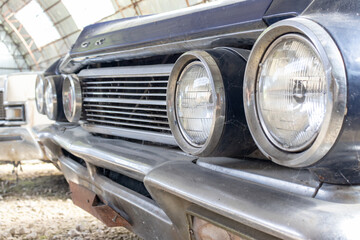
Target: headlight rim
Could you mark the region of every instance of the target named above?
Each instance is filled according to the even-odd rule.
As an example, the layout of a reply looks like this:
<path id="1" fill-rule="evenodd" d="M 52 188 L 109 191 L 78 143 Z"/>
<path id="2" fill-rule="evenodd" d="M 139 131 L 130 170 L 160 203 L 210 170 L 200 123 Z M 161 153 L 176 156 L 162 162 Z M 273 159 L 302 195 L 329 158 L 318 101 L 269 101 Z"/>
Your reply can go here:
<path id="1" fill-rule="evenodd" d="M 40 114 L 46 114 L 45 109 L 45 84 L 46 86 L 45 76 L 42 74 L 38 74 L 35 81 L 35 103 L 37 110 Z M 39 84 L 39 81 L 42 81 L 42 103 L 40 107 L 38 98 L 39 100 L 37 93 L 37 88 Z"/>
<path id="2" fill-rule="evenodd" d="M 307 167 L 315 164 L 324 157 L 335 143 L 341 130 L 346 113 L 347 91 L 347 81 L 345 68 L 343 59 L 339 50 L 336 44 L 329 34 L 318 24 L 308 19 L 300 17 L 279 22 L 271 26 L 261 34 L 254 46 L 249 58 L 245 73 L 245 77 L 243 89 L 244 105 L 245 113 L 249 128 L 254 140 L 259 148 L 266 157 L 281 165 L 292 167 Z M 258 67 L 269 46 L 278 38 L 282 36 L 290 33 L 302 35 L 311 42 L 319 54 L 323 63 L 327 81 L 327 88 L 328 92 L 326 110 L 323 122 L 317 136 L 307 149 L 299 152 L 286 152 L 276 147 L 266 136 L 262 129 L 256 107 L 256 89 L 258 74 Z"/>
<path id="3" fill-rule="evenodd" d="M 281 150 L 286 152 L 293 153 L 304 151 L 309 148 L 316 139 L 319 133 L 313 136 L 307 143 L 300 146 L 296 148 L 288 149 L 282 146 L 275 138 L 271 136 L 270 131 L 264 127 L 265 122 L 261 113 L 258 109 L 259 107 L 259 100 L 258 102 L 259 94 L 259 89 L 258 91 L 259 83 L 259 76 L 260 68 L 258 68 L 255 84 L 256 93 L 255 97 L 256 111 L 257 117 L 260 121 L 260 125 L 267 138 L 271 141 L 271 143 Z M 284 39 L 293 39 L 301 42 L 302 41 L 306 43 L 316 54 L 324 67 L 324 70 L 326 77 L 327 82 L 326 87 L 327 92 L 329 92 L 329 86 L 328 82 L 329 76 L 329 71 L 326 71 L 324 61 L 323 63 L 323 58 L 320 54 L 316 48 L 312 43 L 310 39 L 305 36 L 301 34 L 295 33 L 289 33 L 280 36 L 273 41 L 268 47 L 264 53 L 260 61 L 260 64 L 267 58 L 270 53 L 272 49 L 276 47 L 276 45 Z M 330 103 L 326 100 L 326 106 Z M 321 125 L 319 129 L 320 130 L 322 125 Z M 326 119 L 324 117 L 323 121 Z"/>
<path id="4" fill-rule="evenodd" d="M 205 51 L 189 51 L 180 56 L 176 62 L 170 75 L 169 80 L 167 94 L 167 110 L 171 131 L 180 148 L 186 152 L 194 155 L 203 156 L 211 154 L 217 145 L 221 137 L 224 128 L 226 108 L 225 93 L 221 72 L 216 62 L 212 56 Z M 200 61 L 203 65 L 208 74 L 210 79 L 212 82 L 212 86 L 214 93 L 214 101 L 216 105 L 213 116 L 213 121 L 209 137 L 204 144 L 197 146 L 188 142 L 181 132 L 180 127 L 177 121 L 176 108 L 176 85 L 183 71 L 187 65 L 195 61 Z"/>
<path id="5" fill-rule="evenodd" d="M 50 120 L 56 120 L 58 115 L 58 99 L 56 85 L 53 78 L 51 77 L 45 77 L 45 81 L 44 96 L 45 113 Z M 46 101 L 46 96 L 48 85 L 51 85 L 52 92 L 51 93 L 51 97 L 52 101 L 51 103 L 53 106 L 53 110 L 52 114 L 49 113 Z"/>
<path id="6" fill-rule="evenodd" d="M 81 117 L 82 109 L 82 99 L 81 86 L 80 81 L 76 74 L 71 74 L 65 76 L 62 89 L 62 100 L 64 112 L 65 116 L 68 121 L 73 123 L 79 121 Z M 64 96 L 65 88 L 70 84 L 71 88 L 74 93 L 75 98 L 74 99 L 75 102 L 73 106 L 74 110 L 72 114 L 71 115 L 71 111 L 67 108 Z"/>

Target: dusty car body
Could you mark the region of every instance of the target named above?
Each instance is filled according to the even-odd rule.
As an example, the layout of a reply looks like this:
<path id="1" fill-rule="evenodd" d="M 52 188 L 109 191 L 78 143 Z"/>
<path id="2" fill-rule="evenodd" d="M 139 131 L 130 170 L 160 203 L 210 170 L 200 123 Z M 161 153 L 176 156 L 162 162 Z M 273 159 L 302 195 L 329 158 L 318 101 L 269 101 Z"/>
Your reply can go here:
<path id="1" fill-rule="evenodd" d="M 49 158 L 60 166 L 71 187 L 74 203 L 88 211 L 110 226 L 125 226 L 146 239 L 356 239 L 359 234 L 358 224 L 360 220 L 359 187 L 360 179 L 358 152 L 360 142 L 358 109 L 359 95 L 360 50 L 358 44 L 360 33 L 358 28 L 360 7 L 357 1 L 336 1 L 321 0 L 307 1 L 224 1 L 164 14 L 96 24 L 85 28 L 68 55 L 51 66 L 45 74 L 50 83 L 49 92 L 53 92 L 52 110 L 56 105 L 55 124 L 38 126 L 35 130 Z M 286 96 L 290 95 L 292 103 L 300 106 L 313 96 L 324 99 L 316 103 L 315 111 L 324 106 L 321 116 L 325 119 L 309 136 L 305 135 L 298 145 L 281 144 L 282 139 L 269 134 L 266 123 L 277 120 L 276 114 L 270 120 L 259 114 L 261 108 L 260 75 L 263 68 L 276 61 L 265 61 L 280 46 L 288 52 L 290 42 L 295 42 L 312 52 L 310 64 L 302 65 L 304 61 L 271 69 L 281 74 L 288 68 L 300 65 L 307 69 L 315 62 L 323 70 L 319 76 L 307 75 L 288 80 L 292 85 Z M 183 75 L 202 65 L 205 69 L 196 80 L 195 88 L 207 86 L 207 79 L 211 78 L 213 83 L 212 94 L 188 100 L 178 93 Z M 212 127 L 207 136 L 190 133 L 199 131 L 198 125 L 189 123 L 179 117 L 180 108 L 200 108 L 199 114 L 211 108 Z M 311 92 L 310 82 L 326 79 L 324 90 Z M 290 130 L 277 128 L 280 137 Z M 289 56 L 282 52 L 279 56 L 278 63 Z M 197 101 L 207 101 L 206 109 L 202 103 L 193 105 Z M 265 103 L 273 96 L 268 94 Z"/>
<path id="2" fill-rule="evenodd" d="M 45 117 L 37 112 L 35 105 L 35 97 L 34 90 L 37 73 L 17 73 L 13 74 L 0 76 L 0 157 L 0 161 L 17 161 L 35 159 L 44 159 L 43 151 L 37 141 L 32 128 L 35 123 L 50 123 L 50 121 Z"/>

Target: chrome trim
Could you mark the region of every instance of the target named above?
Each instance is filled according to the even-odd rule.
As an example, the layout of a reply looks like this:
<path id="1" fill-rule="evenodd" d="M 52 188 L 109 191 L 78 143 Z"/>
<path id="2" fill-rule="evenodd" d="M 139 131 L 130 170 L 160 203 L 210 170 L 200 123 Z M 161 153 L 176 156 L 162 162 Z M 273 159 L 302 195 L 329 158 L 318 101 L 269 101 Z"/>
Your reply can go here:
<path id="1" fill-rule="evenodd" d="M 56 120 L 58 113 L 58 108 L 57 95 L 56 86 L 53 77 L 45 77 L 45 89 L 44 94 L 45 110 L 47 117 L 51 120 Z M 48 108 L 46 101 L 46 95 L 47 89 L 50 85 L 51 91 L 51 101 L 53 112 L 51 113 L 49 113 Z"/>
<path id="2" fill-rule="evenodd" d="M 164 94 L 150 93 L 123 93 L 107 92 L 96 92 L 88 93 L 88 92 L 85 94 L 90 95 L 108 95 L 125 96 L 166 96 L 165 92 Z"/>
<path id="3" fill-rule="evenodd" d="M 225 111 L 226 109 L 225 92 L 221 72 L 211 55 L 204 51 L 190 51 L 180 56 L 180 57 L 176 62 L 170 76 L 168 85 L 167 96 L 167 108 L 170 128 L 180 148 L 186 152 L 195 155 L 207 155 L 211 153 L 217 145 L 221 137 L 225 120 Z M 212 82 L 214 95 L 213 95 L 216 106 L 214 110 L 213 121 L 209 137 L 202 146 L 194 146 L 193 144 L 189 143 L 182 133 L 181 127 L 178 123 L 177 118 L 175 102 L 177 83 L 182 73 L 186 66 L 195 61 L 200 61 L 205 68 Z"/>
<path id="4" fill-rule="evenodd" d="M 67 75 L 64 80 L 62 92 L 63 105 L 64 111 L 66 117 L 69 122 L 75 122 L 79 121 L 82 113 L 82 97 L 80 81 L 78 77 L 74 74 L 70 75 Z M 70 104 L 71 109 L 68 108 L 69 104 L 69 101 L 74 101 L 74 105 L 72 107 Z M 66 91 L 70 86 L 71 88 L 71 92 L 66 92 Z M 67 99 L 68 95 L 72 95 L 71 97 L 75 99 Z"/>
<path id="5" fill-rule="evenodd" d="M 148 89 L 150 87 L 109 87 L 96 87 L 98 86 L 93 87 L 89 87 L 85 86 L 87 87 L 83 87 L 83 89 L 109 89 L 126 90 L 135 90 L 139 89 L 144 90 Z M 151 89 L 158 90 L 165 90 L 168 88 L 164 87 L 151 87 Z M 167 83 L 167 81 L 162 81 L 162 83 Z M 130 81 L 126 83 L 134 83 Z M 113 82 L 107 82 L 110 83 L 115 83 Z M 89 84 L 89 82 L 86 83 Z M 104 82 L 101 83 L 104 84 Z M 117 83 L 119 83 L 118 81 Z M 124 83 L 123 81 L 122 83 Z M 136 83 L 138 82 L 134 82 Z M 150 81 L 149 82 L 150 84 Z"/>
<path id="6" fill-rule="evenodd" d="M 41 114 L 45 114 L 45 100 L 44 96 L 45 92 L 45 78 L 43 74 L 38 74 L 36 78 L 35 88 L 35 99 L 37 111 Z M 42 98 L 42 104 L 40 104 L 39 100 L 40 100 L 38 95 L 36 93 L 37 92 L 36 89 L 38 88 L 39 84 L 41 84 Z"/>
<path id="7" fill-rule="evenodd" d="M 169 134 L 160 134 L 160 133 L 141 130 L 130 129 L 105 126 L 101 126 L 90 124 L 83 123 L 82 126 L 84 129 L 90 132 L 111 135 L 118 136 L 122 137 L 135 139 L 144 141 L 155 142 L 172 145 L 177 145 L 177 144 L 173 136 Z"/>
<path id="8" fill-rule="evenodd" d="M 133 49 L 126 49 L 114 52 L 108 53 L 101 53 L 89 55 L 85 57 L 78 57 L 72 58 L 68 53 L 64 58 L 59 67 L 60 71 L 63 73 L 73 73 L 85 66 L 92 63 L 118 60 L 125 59 L 142 58 L 156 55 L 160 55 L 176 53 L 188 51 L 192 49 L 202 49 L 211 48 L 214 41 L 219 39 L 234 38 L 238 39 L 247 38 L 252 38 L 256 39 L 264 30 L 262 27 L 261 29 L 251 30 L 247 30 L 233 33 L 223 34 L 218 34 L 213 36 L 187 40 L 186 41 L 182 41 L 166 43 L 154 46 L 146 46 Z"/>
<path id="9" fill-rule="evenodd" d="M 98 68 L 92 69 L 85 69 L 81 71 L 78 75 L 79 78 L 110 78 L 115 77 L 113 78 L 126 77 L 154 77 L 169 76 L 173 66 L 172 64 L 165 64 L 161 65 L 145 65 L 141 66 L 119 67 Z"/>
<path id="10" fill-rule="evenodd" d="M 168 122 L 166 121 L 149 120 L 145 119 L 138 119 L 126 117 L 110 116 L 111 115 L 94 114 L 89 113 L 85 116 L 92 118 L 91 117 L 110 118 L 108 119 L 127 120 L 137 122 L 155 123 L 162 124 L 168 124 Z"/>
<path id="11" fill-rule="evenodd" d="M 96 122 L 101 123 L 103 123 L 103 125 L 110 124 L 108 123 L 121 126 L 127 126 L 143 128 L 153 129 L 160 130 L 166 130 L 170 131 L 170 129 L 165 127 L 151 126 L 145 126 L 140 124 L 124 122 L 120 122 L 108 120 L 103 120 L 91 118 L 87 118 L 87 120 Z"/>
<path id="12" fill-rule="evenodd" d="M 13 126 L 9 127 L 4 127 L 0 127 L 0 161 L 17 161 L 33 159 L 44 159 L 43 152 L 36 139 L 33 132 L 30 127 L 17 127 Z M 18 122 L 17 126 L 25 123 L 22 122 Z"/>
<path id="13" fill-rule="evenodd" d="M 321 186 L 321 184 L 316 177 L 306 170 L 299 171 L 298 169 L 291 169 L 266 161 L 251 159 L 218 158 L 214 157 L 215 158 L 199 158 L 196 163 L 197 165 L 210 170 L 245 180 L 279 190 L 307 197 L 313 197 Z M 331 200 L 331 198 L 327 198 L 326 200 Z"/>
<path id="14" fill-rule="evenodd" d="M 13 126 L 19 126 L 27 124 L 27 122 L 25 121 L 0 121 L 0 126 L 1 124 L 5 126 L 10 126 L 8 127 Z"/>
<path id="15" fill-rule="evenodd" d="M 95 98 L 85 97 L 84 100 L 84 102 L 101 102 L 120 103 L 128 103 L 133 104 L 152 105 L 157 105 L 166 106 L 166 101 L 150 100 L 146 100 L 128 99 L 121 99 L 103 98 Z"/>
<path id="16" fill-rule="evenodd" d="M 136 233 L 146 233 L 145 238 L 155 239 L 161 235 L 163 239 L 186 239 L 190 236 L 187 213 L 196 211 L 200 216 L 219 216 L 210 218 L 223 226 L 237 232 L 254 229 L 284 239 L 357 239 L 359 235 L 359 228 L 357 223 L 360 218 L 360 202 L 358 186 L 344 186 L 332 185 L 331 189 L 326 188 L 328 195 L 317 198 L 324 186 L 319 182 L 306 170 L 296 170 L 278 166 L 270 162 L 221 158 L 203 158 L 194 163 L 195 158 L 180 151 L 119 140 L 94 137 L 81 128 L 68 124 L 56 124 L 37 128 L 37 134 L 51 155 L 60 160 L 60 164 L 66 178 L 95 192 L 108 203 L 127 214 L 134 222 L 133 226 Z M 154 201 L 148 199 L 125 188 L 93 171 L 93 165 L 106 168 L 144 182 Z M 68 158 L 63 157 L 59 149 L 64 148 L 71 153 L 84 159 L 87 163 L 88 170 Z M 170 225 L 175 232 L 152 232 L 148 229 L 157 229 L 165 223 Z M 157 225 L 159 218 L 167 220 Z M 338 198 L 333 201 L 335 194 Z M 265 178 L 258 179 L 259 175 Z"/>
<path id="17" fill-rule="evenodd" d="M 195 158 L 186 154 L 179 150 L 167 147 L 153 146 L 139 143 L 135 143 L 119 139 L 108 139 L 92 135 L 82 127 L 69 124 L 58 124 L 37 126 L 34 130 L 41 141 L 46 147 L 49 140 L 58 147 L 63 148 L 75 155 L 86 160 L 88 162 L 97 166 L 109 169 L 123 174 L 129 177 L 142 181 L 145 175 L 157 166 L 164 164 L 166 162 L 175 160 L 184 161 L 193 161 Z M 142 134 L 146 137 L 148 136 L 150 140 L 157 136 L 154 134 L 148 135 L 144 132 L 129 131 L 122 129 L 105 128 L 112 134 L 118 130 L 143 137 Z M 168 143 L 176 141 L 169 135 L 167 137 Z M 85 127 L 93 127 L 85 125 Z"/>
<path id="18" fill-rule="evenodd" d="M 103 81 L 100 83 L 105 84 L 109 84 L 113 83 L 118 84 L 118 83 L 131 84 L 147 84 L 152 82 L 154 81 L 138 81 L 134 80 L 132 81 Z M 99 82 L 98 81 L 92 82 L 87 81 L 86 83 L 89 84 L 99 84 Z M 156 81 L 156 83 L 168 83 L 168 81 Z"/>
<path id="19" fill-rule="evenodd" d="M 92 112 L 105 113 L 109 113 L 125 115 L 143 116 L 153 117 L 160 118 L 166 118 L 167 120 L 167 116 L 165 115 L 148 114 L 144 113 L 137 113 L 121 111 L 102 110 L 93 109 L 85 109 L 86 112 Z M 141 119 L 137 119 L 138 122 Z M 154 110 L 157 111 L 157 109 Z M 165 108 L 164 110 L 166 111 Z M 94 106 L 96 106 L 95 104 Z M 137 109 L 139 109 L 138 107 Z M 87 116 L 89 116 L 88 114 Z M 145 119 L 144 121 L 146 121 Z"/>
<path id="20" fill-rule="evenodd" d="M 135 108 L 130 107 L 118 106 L 99 105 L 91 104 L 83 104 L 83 106 L 94 107 L 110 108 L 119 109 L 129 110 L 133 110 Z M 148 108 L 139 108 L 139 107 L 135 109 L 140 110 L 146 111 L 147 110 L 152 111 L 165 112 L 168 110 L 164 109 Z M 163 116 L 166 117 L 168 116 Z M 165 103 L 166 105 L 166 102 Z"/>
<path id="21" fill-rule="evenodd" d="M 82 84 L 82 88 L 84 120 L 83 126 L 90 125 L 87 130 L 91 129 L 98 133 L 109 135 L 120 136 L 140 140 L 157 142 L 171 145 L 174 144 L 173 137 L 169 142 L 170 130 L 166 114 L 166 93 L 168 80 L 173 64 L 166 64 L 162 65 L 151 65 L 84 69 L 77 75 Z M 158 105 L 160 109 L 155 109 Z M 140 138 L 141 135 L 146 138 Z M 99 130 L 104 127 L 103 131 Z M 155 134 L 151 134 L 152 130 Z M 112 131 L 107 130 L 112 129 Z"/>
<path id="22" fill-rule="evenodd" d="M 252 51 L 246 68 L 244 85 L 243 89 L 245 113 L 249 128 L 254 139 L 260 149 L 266 157 L 279 164 L 292 167 L 306 167 L 314 164 L 324 157 L 334 144 L 342 127 L 343 121 L 346 114 L 347 89 L 346 74 L 343 60 L 339 50 L 329 34 L 318 24 L 310 20 L 303 18 L 288 19 L 277 23 L 268 28 L 259 38 L 255 44 Z M 270 142 L 263 131 L 259 121 L 256 106 L 256 82 L 259 64 L 266 50 L 271 43 L 279 37 L 288 33 L 296 33 L 306 36 L 309 40 L 316 48 L 323 61 L 328 81 L 328 95 L 326 113 L 324 120 L 317 137 L 309 148 L 301 152 L 296 153 L 286 152 L 279 149 Z"/>
<path id="23" fill-rule="evenodd" d="M 177 161 L 161 165 L 149 173 L 145 178 L 145 185 L 154 199 L 176 225 L 179 230 L 179 236 L 186 236 L 189 231 L 187 217 L 184 213 L 193 208 L 201 209 L 202 214 L 215 213 L 235 222 L 231 228 L 236 232 L 241 232 L 241 225 L 263 232 L 282 239 L 357 239 L 360 231 L 357 222 L 360 218 L 360 205 L 358 201 L 351 204 L 335 203 L 298 195 L 261 184 L 210 170 L 190 163 Z M 221 225 L 229 227 L 224 220 Z"/>
<path id="24" fill-rule="evenodd" d="M 297 41 L 302 43 L 310 48 L 315 53 L 325 69 L 330 69 L 332 66 L 324 66 L 322 60 L 325 56 L 320 56 L 319 53 L 315 47 L 305 36 L 299 34 L 289 33 L 279 37 L 274 41 L 270 45 L 267 49 L 263 56 L 261 61 L 260 66 L 264 63 L 261 62 L 266 59 L 268 55 L 274 47 L 276 47 L 278 43 L 285 39 L 293 39 Z M 315 133 L 310 140 L 306 142 L 302 145 L 295 148 L 289 148 L 285 147 L 279 142 L 275 139 L 266 127 L 264 120 L 263 115 L 260 111 L 257 111 L 257 115 L 259 119 L 262 129 L 267 137 L 272 143 L 274 145 L 278 148 L 286 152 L 298 152 L 306 150 L 313 142 L 319 133 Z M 259 76 L 257 76 L 256 83 L 256 94 L 255 98 L 256 106 L 257 110 L 260 109 L 259 103 L 258 99 L 259 99 Z M 325 75 L 326 74 L 328 78 L 330 76 L 324 71 Z M 327 79 L 327 85 L 330 83 Z"/>

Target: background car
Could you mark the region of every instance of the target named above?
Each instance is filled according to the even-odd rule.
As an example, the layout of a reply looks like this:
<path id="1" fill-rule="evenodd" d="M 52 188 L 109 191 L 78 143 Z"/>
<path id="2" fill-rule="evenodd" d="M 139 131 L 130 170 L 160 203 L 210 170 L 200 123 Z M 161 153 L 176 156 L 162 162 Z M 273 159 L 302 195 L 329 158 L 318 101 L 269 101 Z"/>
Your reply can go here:
<path id="1" fill-rule="evenodd" d="M 35 159 L 45 159 L 45 156 L 41 147 L 32 129 L 35 124 L 49 124 L 51 121 L 37 112 L 35 102 L 35 91 L 34 91 L 36 79 L 38 75 L 37 73 L 16 73 L 14 74 L 0 76 L 0 161 L 17 161 Z"/>

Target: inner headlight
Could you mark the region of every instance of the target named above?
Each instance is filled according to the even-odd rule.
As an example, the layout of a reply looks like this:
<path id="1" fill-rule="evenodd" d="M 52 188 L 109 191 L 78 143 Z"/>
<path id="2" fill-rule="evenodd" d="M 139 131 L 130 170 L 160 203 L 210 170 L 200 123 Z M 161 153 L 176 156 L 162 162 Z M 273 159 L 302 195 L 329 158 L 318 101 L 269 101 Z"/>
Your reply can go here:
<path id="1" fill-rule="evenodd" d="M 170 75 L 167 92 L 167 109 L 170 127 L 173 135 L 180 148 L 184 151 L 191 154 L 199 156 L 244 156 L 254 151 L 256 147 L 246 126 L 243 105 L 238 103 L 242 100 L 241 88 L 246 64 L 246 61 L 242 54 L 247 54 L 247 52 L 239 53 L 237 49 L 223 48 L 203 51 L 191 51 L 183 54 L 176 62 Z"/>
<path id="2" fill-rule="evenodd" d="M 253 48 L 247 64 L 243 89 L 245 114 L 250 131 L 259 148 L 266 157 L 279 164 L 292 167 L 307 167 L 319 162 L 329 151 L 335 143 L 341 130 L 346 112 L 346 74 L 343 60 L 338 48 L 329 34 L 318 24 L 308 19 L 294 18 L 294 19 L 281 21 L 271 26 L 261 34 Z"/>
<path id="3" fill-rule="evenodd" d="M 279 38 L 271 44 L 260 64 L 260 67 L 257 82 L 257 94 L 256 98 L 258 113 L 262 127 L 267 136 L 275 145 L 281 149 L 294 152 L 306 149 L 313 141 L 317 135 L 324 119 L 326 109 L 327 97 L 327 85 L 325 69 L 317 51 L 309 41 L 300 35 L 288 34 Z"/>
<path id="4" fill-rule="evenodd" d="M 45 98 L 44 100 L 45 83 L 44 76 L 40 74 L 39 74 L 36 79 L 35 92 L 35 96 L 36 106 L 39 113 L 44 114 L 45 114 Z"/>
<path id="5" fill-rule="evenodd" d="M 76 122 L 80 120 L 81 114 L 82 102 L 81 89 L 80 82 L 76 75 L 69 75 L 67 76 L 66 76 L 63 84 L 62 93 L 62 100 L 64 111 L 66 118 L 69 122 Z"/>
<path id="6" fill-rule="evenodd" d="M 44 97 L 45 101 L 46 111 L 46 115 L 47 115 L 49 119 L 54 120 L 56 119 L 58 110 L 57 107 L 58 104 L 57 99 L 56 87 L 54 82 L 52 78 L 47 77 L 46 80 L 47 80 L 46 84 Z"/>
<path id="7" fill-rule="evenodd" d="M 213 83 L 203 64 L 199 61 L 194 61 L 187 65 L 182 72 L 177 84 L 175 100 L 176 102 L 176 115 L 182 134 L 189 143 L 195 146 L 200 146 L 204 144 L 209 137 L 214 120 L 213 118 L 216 105 L 215 104 L 213 94 Z"/>

